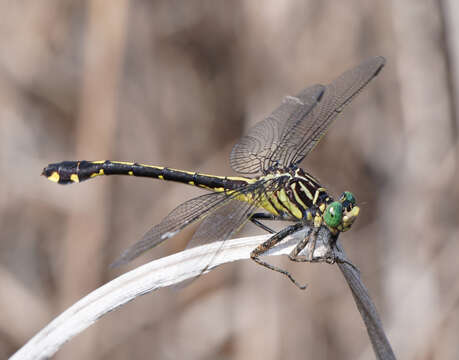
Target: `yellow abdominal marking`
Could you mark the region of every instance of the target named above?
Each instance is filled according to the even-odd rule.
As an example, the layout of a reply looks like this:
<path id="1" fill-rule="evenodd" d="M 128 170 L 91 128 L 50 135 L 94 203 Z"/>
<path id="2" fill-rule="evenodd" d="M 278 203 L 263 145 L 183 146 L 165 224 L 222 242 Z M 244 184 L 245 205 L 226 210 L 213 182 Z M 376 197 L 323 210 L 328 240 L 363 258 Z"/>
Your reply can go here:
<path id="1" fill-rule="evenodd" d="M 278 208 L 281 208 L 281 205 L 277 201 L 274 196 L 272 196 L 265 194 L 261 194 L 261 198 L 257 199 L 257 206 L 263 208 L 270 213 L 276 215 L 280 215 L 279 211 L 274 207 L 272 205 L 268 199 L 268 195 L 271 200 L 277 203 Z M 237 200 L 249 203 L 254 203 L 253 194 L 249 193 L 245 194 L 240 193 L 235 196 Z M 226 191 L 229 196 L 235 192 L 232 190 L 226 190 L 223 188 L 208 188 L 211 190 L 218 192 L 222 192 Z M 254 182 L 256 180 L 243 178 L 245 180 L 250 180 L 250 182 Z"/>
<path id="2" fill-rule="evenodd" d="M 137 164 L 138 165 L 144 167 L 152 168 L 162 170 L 166 168 L 162 166 L 157 166 L 145 164 Z M 168 168 L 168 169 L 173 171 L 180 172 L 192 175 L 196 174 L 196 172 L 190 171 L 181 170 L 181 169 Z M 136 163 L 132 162 L 115 161 L 111 161 L 112 163 L 128 165 L 134 166 Z M 226 177 L 224 176 L 219 176 L 201 173 L 199 173 L 199 175 L 212 177 L 222 179 Z M 247 181 L 247 178 L 241 177 L 228 177 L 229 179 L 234 180 L 238 180 Z M 104 161 L 92 161 L 92 163 L 98 164 L 106 162 Z"/>
<path id="3" fill-rule="evenodd" d="M 95 164 L 103 164 L 107 161 L 114 164 L 119 164 L 131 166 L 138 166 L 156 169 L 160 170 L 164 170 L 166 167 L 161 166 L 157 166 L 145 164 L 141 164 L 133 162 L 120 161 L 100 160 L 95 161 L 90 161 L 90 163 Z M 252 183 L 257 179 L 250 179 L 243 177 L 238 177 L 226 177 L 230 180 L 236 180 L 243 181 L 248 183 Z M 194 175 L 197 174 L 196 172 L 190 171 L 180 170 L 182 169 L 166 168 L 173 171 Z M 224 179 L 225 176 L 219 176 L 206 174 L 202 173 L 198 173 L 199 175 L 211 177 L 215 178 Z M 207 188 L 215 191 L 224 191 L 224 189 L 220 190 L 221 189 L 217 189 Z M 161 174 L 158 178 L 164 181 L 164 178 Z M 132 170 L 127 173 L 133 176 Z M 100 174 L 92 175 L 91 176 L 103 175 L 103 173 Z M 192 184 L 189 185 L 195 185 L 194 183 Z M 247 181 L 252 180 L 254 181 Z"/>
<path id="4" fill-rule="evenodd" d="M 59 181 L 60 177 L 57 171 L 53 172 L 48 178 L 48 180 L 49 180 L 56 183 Z"/>
<path id="5" fill-rule="evenodd" d="M 104 175 L 104 170 L 102 169 L 101 168 L 97 174 L 97 172 L 90 175 L 91 178 L 101 175 Z"/>
<path id="6" fill-rule="evenodd" d="M 284 188 L 277 194 L 281 200 L 280 203 L 274 193 L 260 195 L 262 197 L 257 199 L 257 206 L 262 207 L 271 214 L 278 215 L 282 212 L 290 212 L 296 218 L 301 219 L 302 215 L 301 210 L 293 203 L 290 200 L 286 194 Z M 212 175 L 190 171 L 180 170 L 182 169 L 167 168 L 168 170 L 174 171 L 192 175 L 198 175 L 211 177 L 221 179 L 227 179 L 230 181 L 242 181 L 247 184 L 253 184 L 259 180 L 255 178 L 250 178 L 233 176 L 229 177 Z M 108 161 L 115 164 L 119 164 L 131 166 L 138 166 L 162 170 L 167 167 L 157 166 L 132 162 L 103 160 L 97 161 L 89 161 L 94 164 L 103 164 Z M 238 194 L 235 198 L 240 201 L 254 203 L 255 201 L 251 193 L 245 194 Z M 232 193 L 233 192 L 222 187 L 214 188 L 202 185 L 198 186 L 207 189 L 211 191 Z M 277 178 L 279 176 L 285 176 L 285 174 L 269 174 L 263 178 L 266 180 Z M 59 174 L 56 172 L 49 177 L 50 181 L 59 182 Z M 299 204 L 306 207 L 296 192 L 294 190 L 294 195 Z M 105 174 L 102 168 L 98 173 L 90 174 L 90 178 Z M 302 189 L 310 199 L 314 196 L 302 185 Z M 195 181 L 189 181 L 188 185 L 196 186 Z M 79 182 L 78 178 L 71 177 L 72 182 Z M 165 180 L 163 175 L 158 175 L 158 179 Z M 128 175 L 134 176 L 133 171 L 128 171 Z"/>
<path id="7" fill-rule="evenodd" d="M 131 162 L 119 161 L 109 161 L 112 163 L 127 165 L 133 165 L 136 163 Z M 95 161 L 92 163 L 103 163 L 106 161 Z"/>
<path id="8" fill-rule="evenodd" d="M 70 176 L 70 180 L 75 183 L 79 183 L 79 178 L 77 174 L 71 174 Z"/>

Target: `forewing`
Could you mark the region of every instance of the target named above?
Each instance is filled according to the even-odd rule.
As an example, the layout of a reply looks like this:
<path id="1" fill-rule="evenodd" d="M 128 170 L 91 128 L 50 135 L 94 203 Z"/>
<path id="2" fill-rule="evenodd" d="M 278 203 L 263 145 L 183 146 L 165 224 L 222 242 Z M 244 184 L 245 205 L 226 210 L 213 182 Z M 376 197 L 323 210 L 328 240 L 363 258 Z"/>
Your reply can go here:
<path id="1" fill-rule="evenodd" d="M 376 76 L 385 64 L 385 59 L 381 57 L 374 57 L 367 60 L 356 67 L 344 73 L 329 85 L 315 85 L 305 89 L 294 97 L 286 97 L 281 105 L 267 118 L 256 125 L 234 146 L 230 158 L 230 164 L 235 171 L 244 174 L 251 174 L 262 173 L 274 168 L 285 168 L 301 162 L 320 140 L 337 114 Z"/>
<path id="2" fill-rule="evenodd" d="M 262 173 L 274 166 L 282 165 L 274 155 L 277 151 L 283 137 L 288 128 L 294 129 L 311 111 L 318 102 L 324 91 L 325 87 L 322 85 L 314 85 L 303 90 L 296 97 L 290 96 L 285 97 L 282 103 L 270 116 L 258 123 L 244 136 L 240 140 L 233 148 L 230 157 L 230 163 L 232 168 L 237 172 L 243 174 L 253 174 Z"/>
<path id="3" fill-rule="evenodd" d="M 294 127 L 287 126 L 282 133 L 282 138 L 279 146 L 273 156 L 280 158 L 284 164 L 299 164 L 320 140 L 327 130 L 333 120 L 352 99 L 379 73 L 385 63 L 384 57 L 374 57 L 367 60 L 356 67 L 347 71 L 327 86 L 323 95 L 320 101 L 304 119 L 301 123 Z"/>
<path id="4" fill-rule="evenodd" d="M 144 252 L 158 245 L 173 236 L 188 225 L 207 216 L 210 212 L 223 205 L 231 199 L 226 193 L 209 193 L 189 200 L 183 203 L 170 212 L 161 222 L 153 227 L 144 235 L 142 239 L 127 249 L 122 254 L 112 265 L 114 267 L 127 263 L 140 255 Z"/>

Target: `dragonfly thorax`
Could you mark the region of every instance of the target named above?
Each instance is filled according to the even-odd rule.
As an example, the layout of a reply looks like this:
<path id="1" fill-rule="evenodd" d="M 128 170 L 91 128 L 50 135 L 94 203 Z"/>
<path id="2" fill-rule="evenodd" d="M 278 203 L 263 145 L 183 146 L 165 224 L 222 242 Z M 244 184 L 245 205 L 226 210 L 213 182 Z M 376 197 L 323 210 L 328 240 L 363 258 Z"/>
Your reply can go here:
<path id="1" fill-rule="evenodd" d="M 286 217 L 313 223 L 316 227 L 323 223 L 334 233 L 341 232 L 349 230 L 359 213 L 359 209 L 352 193 L 345 191 L 336 202 L 315 178 L 301 168 L 296 167 L 291 169 L 281 170 L 277 170 L 269 175 L 261 177 L 266 179 L 270 178 L 274 178 L 280 183 L 276 190 L 271 193 L 268 198 L 263 207 L 272 213 Z"/>

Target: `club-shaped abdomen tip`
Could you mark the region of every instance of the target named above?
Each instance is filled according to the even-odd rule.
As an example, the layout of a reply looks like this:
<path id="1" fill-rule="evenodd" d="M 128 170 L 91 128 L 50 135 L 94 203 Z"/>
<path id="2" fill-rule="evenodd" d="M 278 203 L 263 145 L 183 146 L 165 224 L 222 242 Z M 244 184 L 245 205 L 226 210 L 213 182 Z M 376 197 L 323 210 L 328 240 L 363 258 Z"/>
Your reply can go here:
<path id="1" fill-rule="evenodd" d="M 50 164 L 43 169 L 42 174 L 44 176 L 49 180 L 56 183 L 61 184 L 79 183 L 79 177 L 75 172 L 71 170 L 71 167 L 64 167 L 60 166 L 64 163 L 57 163 L 53 164 Z"/>
<path id="2" fill-rule="evenodd" d="M 58 171 L 56 166 L 54 164 L 50 164 L 44 168 L 41 175 L 46 177 L 49 180 L 56 183 L 59 183 L 61 178 Z"/>

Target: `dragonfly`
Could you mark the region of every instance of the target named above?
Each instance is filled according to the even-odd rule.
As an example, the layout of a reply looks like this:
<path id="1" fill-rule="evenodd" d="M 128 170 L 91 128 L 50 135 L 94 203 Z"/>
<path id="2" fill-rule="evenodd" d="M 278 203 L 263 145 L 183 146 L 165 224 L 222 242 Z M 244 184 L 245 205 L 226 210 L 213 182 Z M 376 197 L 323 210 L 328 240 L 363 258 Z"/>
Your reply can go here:
<path id="1" fill-rule="evenodd" d="M 47 165 L 42 174 L 48 179 L 59 184 L 77 183 L 103 175 L 124 175 L 150 178 L 183 183 L 204 189 L 209 192 L 185 202 L 176 207 L 158 224 L 154 226 L 136 243 L 130 246 L 112 265 L 117 266 L 125 264 L 152 248 L 171 238 L 191 223 L 201 221 L 187 247 L 192 247 L 218 241 L 223 242 L 230 238 L 249 221 L 273 235 L 250 252 L 250 258 L 260 265 L 284 275 L 300 289 L 306 289 L 286 270 L 262 260 L 260 256 L 277 245 L 284 239 L 302 229 L 309 228 L 305 236 L 296 245 L 288 257 L 293 261 L 312 261 L 319 228 L 325 227 L 335 236 L 350 229 L 360 212 L 355 196 L 350 191 L 344 191 L 336 201 L 317 179 L 299 166 L 321 139 L 335 118 L 373 78 L 377 76 L 385 64 L 385 57 L 377 56 L 368 59 L 357 66 L 345 72 L 327 85 L 317 84 L 306 88 L 294 96 L 286 96 L 278 107 L 268 116 L 253 126 L 234 146 L 230 155 L 230 166 L 241 176 L 219 176 L 133 162 L 103 160 L 95 161 L 64 161 Z M 266 225 L 266 221 L 289 221 L 293 223 L 276 232 Z M 307 244 L 313 250 L 306 256 L 300 254 Z M 209 263 L 202 266 L 201 273 L 205 271 Z"/>

